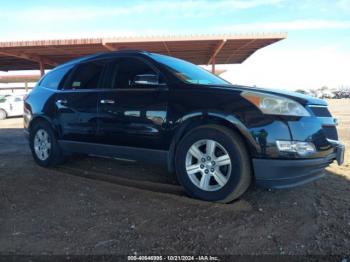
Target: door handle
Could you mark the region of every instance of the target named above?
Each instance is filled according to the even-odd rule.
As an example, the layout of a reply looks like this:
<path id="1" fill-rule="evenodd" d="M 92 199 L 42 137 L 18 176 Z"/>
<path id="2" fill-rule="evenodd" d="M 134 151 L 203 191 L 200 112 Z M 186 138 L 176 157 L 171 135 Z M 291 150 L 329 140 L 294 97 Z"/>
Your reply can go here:
<path id="1" fill-rule="evenodd" d="M 67 100 L 57 100 L 56 102 L 60 104 L 67 104 Z"/>
<path id="2" fill-rule="evenodd" d="M 107 99 L 100 100 L 100 103 L 103 104 L 113 104 L 116 102 L 113 100 L 108 99 Z"/>

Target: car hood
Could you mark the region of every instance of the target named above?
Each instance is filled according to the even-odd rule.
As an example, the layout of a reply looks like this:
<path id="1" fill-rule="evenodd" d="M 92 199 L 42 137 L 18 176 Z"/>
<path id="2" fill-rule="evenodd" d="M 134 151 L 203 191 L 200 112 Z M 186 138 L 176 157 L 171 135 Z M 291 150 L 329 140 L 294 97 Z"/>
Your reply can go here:
<path id="1" fill-rule="evenodd" d="M 253 87 L 237 85 L 215 85 L 217 86 L 212 86 L 212 87 L 220 89 L 230 90 L 235 89 L 233 90 L 250 91 L 264 93 L 286 97 L 296 101 L 304 105 L 322 105 L 327 106 L 327 102 L 325 100 L 295 92 L 276 89 L 261 88 L 257 87 Z"/>

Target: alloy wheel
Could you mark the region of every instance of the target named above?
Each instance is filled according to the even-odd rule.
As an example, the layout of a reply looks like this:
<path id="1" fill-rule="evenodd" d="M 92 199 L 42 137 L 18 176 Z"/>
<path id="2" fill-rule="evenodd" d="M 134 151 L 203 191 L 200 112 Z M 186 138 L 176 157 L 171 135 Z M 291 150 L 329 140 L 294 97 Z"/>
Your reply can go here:
<path id="1" fill-rule="evenodd" d="M 34 150 L 36 155 L 40 160 L 44 161 L 48 159 L 50 155 L 51 151 L 51 144 L 50 137 L 46 130 L 42 129 L 39 129 L 36 133 L 34 139 Z"/>
<path id="2" fill-rule="evenodd" d="M 231 159 L 227 151 L 221 144 L 216 141 L 209 139 L 204 139 L 196 142 L 190 147 L 186 155 L 186 171 L 188 176 L 193 184 L 202 190 L 207 191 L 215 191 L 219 190 L 224 187 L 227 183 L 230 177 L 232 168 Z"/>

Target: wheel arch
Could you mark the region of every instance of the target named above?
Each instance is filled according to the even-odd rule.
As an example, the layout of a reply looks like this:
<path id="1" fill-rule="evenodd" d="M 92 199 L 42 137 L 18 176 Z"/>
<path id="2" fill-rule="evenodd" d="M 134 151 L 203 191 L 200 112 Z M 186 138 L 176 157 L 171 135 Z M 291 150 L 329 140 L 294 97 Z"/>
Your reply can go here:
<path id="1" fill-rule="evenodd" d="M 36 124 L 40 122 L 44 122 L 48 124 L 52 129 L 57 136 L 58 132 L 56 128 L 54 126 L 52 122 L 47 116 L 41 115 L 36 115 L 38 116 L 34 116 L 30 122 L 28 128 L 29 134 L 31 131 L 31 130 L 35 125 Z"/>
<path id="2" fill-rule="evenodd" d="M 3 110 L 7 115 L 7 110 L 5 108 L 1 107 L 0 106 L 0 110 Z"/>
<path id="3" fill-rule="evenodd" d="M 178 142 L 189 132 L 193 129 L 200 126 L 209 125 L 217 125 L 224 126 L 233 131 L 237 133 L 242 139 L 245 145 L 250 156 L 256 155 L 257 152 L 259 152 L 259 146 L 245 125 L 235 117 L 231 115 L 227 115 L 215 112 L 210 112 L 206 113 L 193 113 L 184 117 L 179 120 L 179 124 L 177 127 L 169 148 L 168 165 L 168 170 L 173 173 L 175 169 L 175 156 Z"/>
<path id="4" fill-rule="evenodd" d="M 4 113 L 5 115 L 0 117 L 1 121 L 2 120 L 6 119 L 9 115 L 5 108 L 0 107 L 0 111 Z"/>

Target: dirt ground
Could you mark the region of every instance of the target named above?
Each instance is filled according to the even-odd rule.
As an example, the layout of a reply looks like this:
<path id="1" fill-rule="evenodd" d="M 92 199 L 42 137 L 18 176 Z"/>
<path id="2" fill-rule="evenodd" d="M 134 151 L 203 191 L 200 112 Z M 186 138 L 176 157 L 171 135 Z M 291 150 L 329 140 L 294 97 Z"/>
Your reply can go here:
<path id="1" fill-rule="evenodd" d="M 349 255 L 350 239 L 350 157 L 348 149 L 345 166 L 337 167 L 335 163 L 329 168 L 325 177 L 308 185 L 286 190 L 264 190 L 253 187 L 239 200 L 230 204 L 216 204 L 199 201 L 188 198 L 165 169 L 129 162 L 89 157 L 75 157 L 63 166 L 52 169 L 40 168 L 33 162 L 26 141 L 23 137 L 22 118 L 13 118 L 0 122 L 0 254 L 52 255 L 57 254 L 122 254 L 126 255 L 139 254 L 169 255 L 210 254 L 216 255 L 231 254 L 326 254 Z M 350 148 L 350 99 L 329 101 L 331 110 L 340 122 L 339 128 L 341 140 Z"/>

